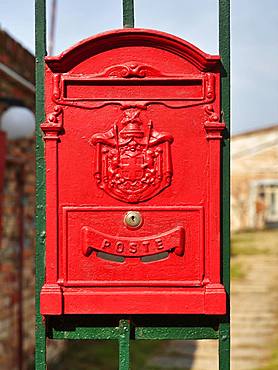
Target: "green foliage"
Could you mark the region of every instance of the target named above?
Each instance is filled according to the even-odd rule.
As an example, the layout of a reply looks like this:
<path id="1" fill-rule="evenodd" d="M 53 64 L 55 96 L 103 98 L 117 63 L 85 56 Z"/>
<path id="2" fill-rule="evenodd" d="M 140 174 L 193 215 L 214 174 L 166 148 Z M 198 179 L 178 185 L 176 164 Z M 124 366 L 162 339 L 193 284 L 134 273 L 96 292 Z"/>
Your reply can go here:
<path id="1" fill-rule="evenodd" d="M 260 255 L 267 254 L 269 255 L 278 254 L 278 229 L 271 229 L 273 230 L 248 231 L 237 233 L 232 234 L 232 246 L 231 250 L 232 254 L 231 267 L 231 273 L 232 279 L 243 279 L 246 274 L 244 268 L 244 263 L 248 258 L 248 256 Z M 269 344 L 272 348 L 272 355 L 267 366 L 257 370 L 278 370 L 278 335 L 274 340 L 274 342 Z M 245 259 L 240 258 L 245 256 Z M 277 313 L 278 316 L 278 310 Z"/>
<path id="2" fill-rule="evenodd" d="M 270 361 L 269 360 L 269 364 L 264 367 L 257 370 L 277 370 L 278 368 L 278 337 L 277 337 L 273 344 L 273 349 Z"/>
<path id="3" fill-rule="evenodd" d="M 231 251 L 232 256 L 247 255 L 269 254 L 270 250 L 269 246 L 277 244 L 277 254 L 278 252 L 278 230 L 262 230 L 260 231 L 248 231 L 237 233 L 232 234 L 232 247 Z"/>
<path id="4" fill-rule="evenodd" d="M 114 340 L 92 341 L 93 340 L 78 341 L 72 340 L 68 342 L 67 347 L 59 361 L 48 365 L 48 370 L 86 370 L 90 369 L 99 370 L 118 370 L 118 342 Z M 166 343 L 162 341 L 131 341 L 131 369 L 139 369 L 154 370 L 145 366 L 149 358 L 153 356 L 158 350 L 162 351 L 162 347 Z"/>
<path id="5" fill-rule="evenodd" d="M 109 369 L 114 370 L 118 370 L 118 345 L 117 341 L 93 341 L 91 340 L 79 341 L 72 340 L 67 343 L 66 351 L 64 351 L 58 363 L 48 365 L 48 370 L 87 370 L 91 368 L 97 370 L 107 370 Z"/>
<path id="6" fill-rule="evenodd" d="M 231 263 L 231 279 L 244 279 L 246 275 L 246 273 L 244 269 L 243 268 L 242 263 L 238 262 L 240 261 L 232 260 Z"/>

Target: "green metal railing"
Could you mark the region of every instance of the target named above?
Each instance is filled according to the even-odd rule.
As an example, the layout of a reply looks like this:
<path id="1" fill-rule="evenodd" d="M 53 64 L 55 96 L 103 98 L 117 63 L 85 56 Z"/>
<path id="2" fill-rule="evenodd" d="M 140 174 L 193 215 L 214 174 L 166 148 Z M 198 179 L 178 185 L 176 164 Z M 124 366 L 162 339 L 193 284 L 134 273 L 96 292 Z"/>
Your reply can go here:
<path id="1" fill-rule="evenodd" d="M 36 345 L 35 366 L 36 370 L 46 370 L 46 338 L 76 340 L 85 339 L 104 340 L 119 340 L 119 370 L 130 370 L 130 340 L 185 340 L 214 339 L 219 341 L 219 370 L 230 370 L 230 323 L 229 308 L 226 316 L 166 315 L 134 315 L 129 317 L 112 315 L 67 315 L 59 317 L 47 317 L 45 323 L 40 314 L 40 291 L 44 281 L 45 235 L 45 174 L 44 147 L 40 129 L 40 125 L 44 120 L 45 115 L 44 106 L 44 58 L 46 54 L 46 13 L 45 0 L 35 0 L 36 26 L 36 84 L 37 88 L 36 101 L 36 115 L 37 129 L 36 133 L 37 187 L 36 225 L 37 229 L 36 268 Z M 222 147 L 222 187 L 221 204 L 222 222 L 221 229 L 222 251 L 222 266 L 223 280 L 226 290 L 230 295 L 230 229 L 229 200 L 230 194 L 229 165 L 230 161 L 229 140 L 230 106 L 230 0 L 219 0 L 219 50 L 222 60 L 221 91 L 221 99 L 223 115 L 227 128 Z M 123 27 L 134 27 L 134 0 L 123 0 Z"/>
<path id="2" fill-rule="evenodd" d="M 44 282 L 45 274 L 45 230 L 46 226 L 45 219 L 45 172 L 44 147 L 40 125 L 44 120 L 45 116 L 44 103 L 44 58 L 46 54 L 46 9 L 45 0 L 35 0 L 35 36 L 36 70 L 36 328 L 35 332 L 36 337 L 35 366 L 36 370 L 46 369 L 46 328 L 44 324 L 42 316 L 40 314 L 40 291 Z"/>
<path id="3" fill-rule="evenodd" d="M 123 27 L 126 28 L 133 28 L 134 26 L 134 0 L 123 0 Z"/>

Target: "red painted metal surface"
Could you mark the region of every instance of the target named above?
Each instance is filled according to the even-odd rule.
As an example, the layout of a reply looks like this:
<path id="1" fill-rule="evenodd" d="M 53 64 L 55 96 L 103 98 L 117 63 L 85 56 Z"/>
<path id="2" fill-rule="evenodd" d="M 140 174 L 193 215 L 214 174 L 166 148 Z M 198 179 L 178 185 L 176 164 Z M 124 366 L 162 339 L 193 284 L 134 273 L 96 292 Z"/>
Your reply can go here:
<path id="1" fill-rule="evenodd" d="M 41 127 L 45 135 L 47 204 L 46 255 L 46 280 L 41 292 L 41 312 L 46 315 L 108 313 L 146 314 L 153 313 L 224 314 L 226 297 L 220 274 L 220 151 L 221 133 L 226 125 L 220 121 L 220 57 L 206 54 L 185 41 L 161 32 L 139 29 L 108 32 L 85 40 L 58 56 L 46 58 L 46 121 Z"/>

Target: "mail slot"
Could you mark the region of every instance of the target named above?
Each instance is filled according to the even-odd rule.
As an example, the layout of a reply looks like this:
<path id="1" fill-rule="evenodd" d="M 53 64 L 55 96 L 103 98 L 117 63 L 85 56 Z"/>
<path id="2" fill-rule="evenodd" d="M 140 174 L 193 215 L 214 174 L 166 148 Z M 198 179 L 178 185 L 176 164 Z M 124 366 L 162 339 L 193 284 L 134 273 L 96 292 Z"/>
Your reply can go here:
<path id="1" fill-rule="evenodd" d="M 191 44 L 174 36 L 156 31 L 140 29 L 125 29 L 103 33 L 80 42 L 57 57 L 45 57 L 46 121 L 40 126 L 44 134 L 46 169 L 46 277 L 41 292 L 41 314 L 46 315 L 77 314 L 224 314 L 226 310 L 226 293 L 221 282 L 220 205 L 220 143 L 225 124 L 220 119 L 220 57 L 206 54 Z"/>

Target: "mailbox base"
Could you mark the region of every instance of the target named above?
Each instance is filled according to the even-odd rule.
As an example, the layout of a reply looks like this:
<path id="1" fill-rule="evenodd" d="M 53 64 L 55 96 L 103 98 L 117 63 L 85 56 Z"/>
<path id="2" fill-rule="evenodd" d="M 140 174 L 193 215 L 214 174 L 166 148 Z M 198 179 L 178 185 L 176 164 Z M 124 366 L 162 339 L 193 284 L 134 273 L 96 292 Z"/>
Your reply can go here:
<path id="1" fill-rule="evenodd" d="M 63 294 L 62 290 L 60 286 L 56 284 L 45 284 L 42 289 L 41 291 L 40 298 L 40 302 L 41 310 L 43 307 L 43 310 L 49 312 L 46 314 L 51 315 L 59 315 L 63 314 Z"/>
<path id="2" fill-rule="evenodd" d="M 226 313 L 226 294 L 224 288 L 221 284 L 214 284 L 199 288 L 101 288 L 63 288 L 63 314 L 163 314 L 198 314 L 221 315 Z M 41 313 L 44 315 L 57 315 L 61 314 L 59 305 L 50 303 L 57 301 L 57 292 L 47 292 L 47 299 L 41 300 Z M 54 312 L 56 306 L 58 312 Z"/>

